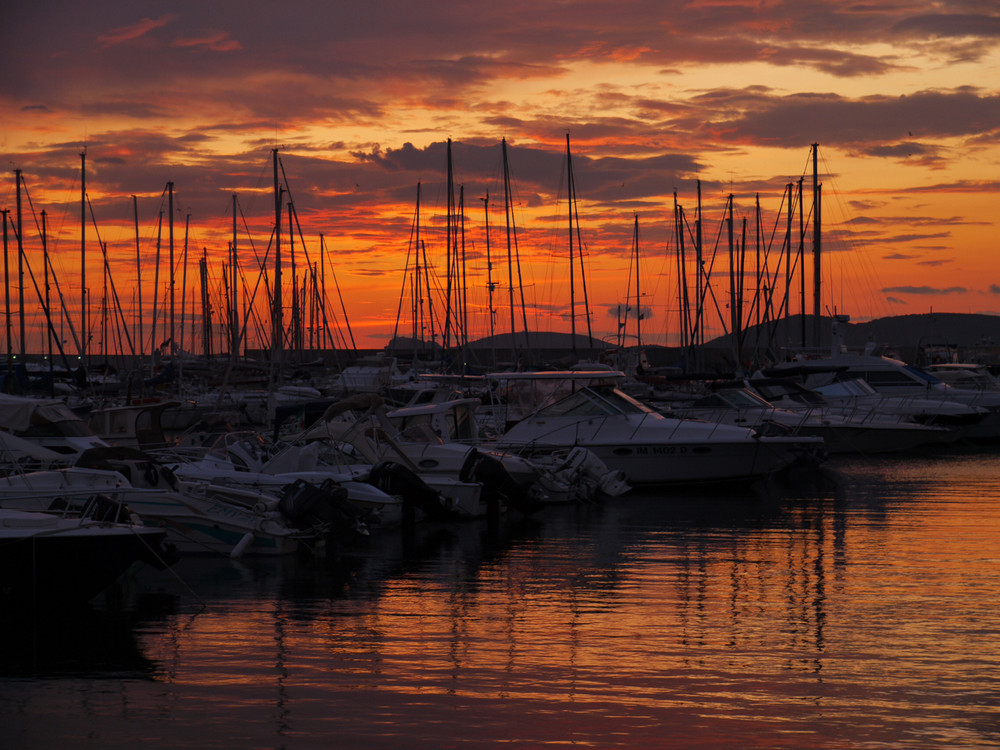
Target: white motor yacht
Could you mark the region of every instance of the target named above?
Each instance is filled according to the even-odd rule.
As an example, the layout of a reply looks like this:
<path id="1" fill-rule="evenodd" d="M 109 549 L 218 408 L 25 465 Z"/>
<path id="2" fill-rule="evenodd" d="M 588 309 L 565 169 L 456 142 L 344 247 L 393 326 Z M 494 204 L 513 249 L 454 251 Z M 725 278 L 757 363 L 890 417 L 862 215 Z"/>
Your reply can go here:
<path id="1" fill-rule="evenodd" d="M 496 440 L 498 448 L 515 450 L 523 454 L 544 453 L 576 447 L 586 447 L 612 470 L 620 470 L 630 484 L 710 483 L 761 478 L 822 453 L 824 443 L 820 437 L 764 436 L 749 428 L 712 422 L 665 417 L 621 391 L 614 384 L 623 373 L 569 371 L 557 373 L 506 373 L 493 376 L 501 385 L 498 391 L 505 400 L 507 425 L 517 416 L 516 408 L 525 408 L 533 393 L 539 406 L 513 424 Z"/>

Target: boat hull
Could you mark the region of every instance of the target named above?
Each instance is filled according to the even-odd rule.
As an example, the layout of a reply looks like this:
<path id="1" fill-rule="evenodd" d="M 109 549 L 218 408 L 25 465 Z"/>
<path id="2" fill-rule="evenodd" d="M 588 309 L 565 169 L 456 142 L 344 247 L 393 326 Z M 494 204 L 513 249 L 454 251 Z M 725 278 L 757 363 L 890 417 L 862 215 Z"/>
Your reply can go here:
<path id="1" fill-rule="evenodd" d="M 32 611 L 84 604 L 112 585 L 132 565 L 141 561 L 162 567 L 168 563 L 161 546 L 166 533 L 160 529 L 127 525 L 93 524 L 55 518 L 43 513 L 28 512 L 5 515 L 0 524 L 0 601 L 6 613 L 15 607 L 24 607 Z"/>

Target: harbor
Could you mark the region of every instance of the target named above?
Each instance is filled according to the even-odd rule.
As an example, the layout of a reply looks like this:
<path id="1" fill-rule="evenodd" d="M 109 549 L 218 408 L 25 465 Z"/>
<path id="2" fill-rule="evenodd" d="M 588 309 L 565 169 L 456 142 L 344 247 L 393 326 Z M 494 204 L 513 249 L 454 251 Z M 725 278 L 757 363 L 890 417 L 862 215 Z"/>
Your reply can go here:
<path id="1" fill-rule="evenodd" d="M 999 627 L 990 605 L 1000 582 L 990 551 L 999 514 L 1000 388 L 988 320 L 922 320 L 952 333 L 925 335 L 914 321 L 889 344 L 874 337 L 892 318 L 853 325 L 848 314 L 820 315 L 822 288 L 817 259 L 811 316 L 805 300 L 806 234 L 792 232 L 792 208 L 804 209 L 803 189 L 787 188 L 787 230 L 781 242 L 756 246 L 758 269 L 748 269 L 749 243 L 735 241 L 732 196 L 727 203 L 728 246 L 677 248 L 678 346 L 644 344 L 638 222 L 617 336 L 594 338 L 590 303 L 569 298 L 568 331 L 529 330 L 522 276 L 509 260 L 506 307 L 487 283 L 489 336 L 472 337 L 484 310 L 470 305 L 456 209 L 449 203 L 443 295 L 424 290 L 432 274 L 416 216 L 395 326 L 385 348 L 359 351 L 348 326 L 331 325 L 333 297 L 297 236 L 311 272 L 291 285 L 282 279 L 282 198 L 292 191 L 276 149 L 272 150 L 274 214 L 267 255 L 251 275 L 241 272 L 235 224 L 222 274 L 200 261 L 201 313 L 176 300 L 174 247 L 162 282 L 158 238 L 151 308 L 140 299 L 150 266 L 136 252 L 136 304 L 122 305 L 113 286 L 105 290 L 100 330 L 85 303 L 75 312 L 39 299 L 45 325 L 30 327 L 23 287 L 7 286 L 5 393 L 0 394 L 0 619 L 7 651 L 0 677 L 0 711 L 17 746 L 132 747 L 139 736 L 165 747 L 316 747 L 335 737 L 342 747 L 722 747 L 986 747 L 996 742 L 992 640 Z M 707 304 L 721 280 L 700 269 L 728 258 L 729 316 Z M 584 286 L 582 246 L 570 242 L 570 275 Z M 813 212 L 821 205 L 813 145 Z M 284 248 L 297 281 L 295 237 Z M 58 344 L 66 327 L 79 354 Z M 692 227 L 678 211 L 677 236 Z M 818 222 L 811 253 L 820 254 Z"/>
<path id="2" fill-rule="evenodd" d="M 22 4 L 5 16 L 0 114 L 2 273 L 0 308 L 0 727 L 9 748 L 538 750 L 542 748 L 705 750 L 978 750 L 999 747 L 1000 291 L 995 249 L 1000 107 L 1000 6 L 995 3 L 525 3 L 170 3 L 95 0 L 85 5 Z"/>

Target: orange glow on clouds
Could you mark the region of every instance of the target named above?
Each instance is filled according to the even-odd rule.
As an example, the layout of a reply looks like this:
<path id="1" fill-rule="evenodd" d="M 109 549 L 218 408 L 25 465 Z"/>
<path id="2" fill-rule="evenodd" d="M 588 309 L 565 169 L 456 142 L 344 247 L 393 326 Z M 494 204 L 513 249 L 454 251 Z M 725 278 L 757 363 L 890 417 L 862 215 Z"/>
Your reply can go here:
<path id="1" fill-rule="evenodd" d="M 507 138 L 514 195 L 513 212 L 531 325 L 547 330 L 570 330 L 565 135 L 571 137 L 594 336 L 615 336 L 618 306 L 635 293 L 630 247 L 635 214 L 640 223 L 644 339 L 676 344 L 678 305 L 674 193 L 691 220 L 701 180 L 707 250 L 716 254 L 712 280 L 722 318 L 710 326 L 721 333 L 728 296 L 728 248 L 719 239 L 729 194 L 751 229 L 746 250 L 754 249 L 754 204 L 758 197 L 767 234 L 782 224 L 782 190 L 801 177 L 810 188 L 809 144 L 820 143 L 825 245 L 823 308 L 865 317 L 928 311 L 997 312 L 1000 280 L 993 254 L 1000 94 L 987 83 L 998 78 L 997 11 L 971 16 L 962 4 L 939 2 L 932 17 L 900 2 L 850 13 L 832 1 L 802 12 L 780 3 L 695 4 L 674 8 L 582 8 L 562 14 L 532 6 L 455 11 L 450 4 L 400 5 L 377 19 L 362 8 L 334 17 L 321 7 L 277 16 L 180 3 L 169 13 L 103 0 L 100 12 L 57 19 L 26 9 L 3 53 L 6 70 L 19 71 L 0 88 L 0 131 L 6 163 L 23 171 L 30 202 L 22 205 L 27 259 L 34 269 L 42 269 L 38 212 L 47 210 L 49 250 L 68 309 L 80 309 L 80 152 L 87 151 L 87 188 L 97 226 L 88 218 L 88 284 L 93 318 L 104 296 L 99 240 L 106 242 L 126 319 L 136 319 L 140 284 L 145 315 L 151 315 L 158 227 L 168 180 L 175 185 L 174 253 L 188 240 L 187 306 L 199 287 L 197 259 L 208 256 L 215 324 L 222 322 L 222 270 L 232 236 L 232 194 L 239 198 L 238 242 L 245 281 L 253 287 L 274 223 L 270 153 L 279 147 L 307 250 L 315 262 L 323 234 L 329 301 L 342 299 L 359 346 L 378 348 L 393 334 L 405 286 L 418 181 L 422 186 L 421 231 L 435 283 L 444 286 L 445 141 L 453 139 L 456 192 L 464 186 L 470 337 L 489 333 L 484 198 L 488 193 L 497 333 L 510 328 L 500 138 Z M 166 294 L 167 216 L 159 232 L 161 261 L 157 300 Z M 13 174 L 0 191 L 0 207 L 15 211 Z M 138 201 L 140 262 L 136 263 L 132 194 Z M 29 44 L 45 28 L 56 56 Z M 24 307 L 38 326 L 37 299 L 30 287 Z M 266 315 L 264 291 L 254 304 Z M 284 215 L 282 245 L 291 242 Z"/>

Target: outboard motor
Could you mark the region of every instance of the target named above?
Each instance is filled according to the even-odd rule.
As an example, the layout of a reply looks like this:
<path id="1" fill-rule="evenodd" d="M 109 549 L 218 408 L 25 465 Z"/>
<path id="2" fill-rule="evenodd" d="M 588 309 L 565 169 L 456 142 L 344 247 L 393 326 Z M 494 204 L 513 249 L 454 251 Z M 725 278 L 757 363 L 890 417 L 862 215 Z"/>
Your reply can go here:
<path id="1" fill-rule="evenodd" d="M 278 509 L 296 528 L 305 529 L 319 525 L 327 525 L 335 530 L 366 528 L 359 512 L 352 509 L 347 502 L 348 490 L 332 480 L 326 480 L 318 485 L 299 479 L 284 488 L 278 504 Z"/>
<path id="2" fill-rule="evenodd" d="M 526 515 L 532 514 L 541 507 L 541 503 L 530 492 L 515 481 L 500 459 L 472 449 L 460 472 L 460 480 L 468 482 L 479 482 L 483 487 L 483 494 L 490 506 L 501 503 Z"/>
<path id="3" fill-rule="evenodd" d="M 454 509 L 448 506 L 440 493 L 429 486 L 414 472 L 401 464 L 390 461 L 383 461 L 373 467 L 367 480 L 368 483 L 389 494 L 402 497 L 405 505 L 421 511 L 429 520 L 455 520 L 460 516 Z"/>

